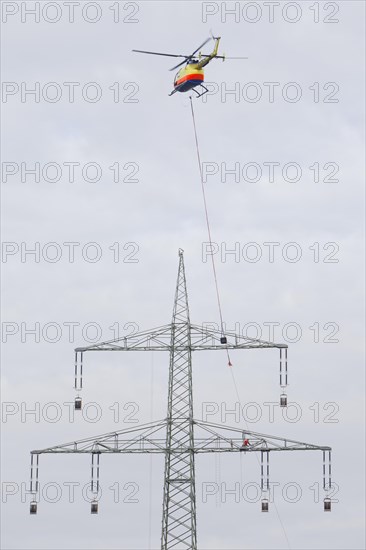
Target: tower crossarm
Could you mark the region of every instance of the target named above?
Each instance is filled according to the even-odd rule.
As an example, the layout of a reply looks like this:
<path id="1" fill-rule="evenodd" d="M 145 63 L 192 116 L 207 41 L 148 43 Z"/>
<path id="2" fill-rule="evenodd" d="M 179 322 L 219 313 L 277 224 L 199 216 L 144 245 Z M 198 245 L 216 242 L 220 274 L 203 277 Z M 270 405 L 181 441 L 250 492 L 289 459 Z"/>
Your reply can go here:
<path id="1" fill-rule="evenodd" d="M 238 452 L 273 451 L 314 450 L 331 451 L 330 447 L 301 442 L 281 437 L 269 435 L 227 426 L 199 421 L 194 421 L 195 429 L 202 431 L 202 437 L 195 437 L 193 447 L 189 441 L 177 443 L 168 449 L 171 454 L 179 454 L 187 452 L 201 453 L 224 452 Z M 32 454 L 79 453 L 163 453 L 167 452 L 165 433 L 167 424 L 166 420 L 159 421 L 108 433 L 62 444 L 43 449 L 32 451 Z M 243 447 L 244 438 L 249 442 Z"/>
<path id="2" fill-rule="evenodd" d="M 75 353 L 80 353 L 92 351 L 169 351 L 171 346 L 171 336 L 172 324 L 167 324 L 150 330 L 138 332 L 130 335 L 111 340 L 98 343 L 88 346 L 75 348 Z"/>
<path id="3" fill-rule="evenodd" d="M 86 438 L 38 450 L 32 451 L 32 454 L 61 453 L 139 453 L 157 452 L 164 453 L 166 449 L 165 442 L 166 420 L 159 421 L 132 427 L 125 429 Z"/>
<path id="4" fill-rule="evenodd" d="M 190 347 L 191 351 L 204 350 L 221 350 L 230 349 L 287 348 L 287 344 L 276 343 L 241 335 L 237 333 L 229 331 L 224 333 L 208 326 L 202 325 L 189 324 L 190 342 Z M 75 353 L 80 353 L 92 351 L 170 351 L 171 347 L 171 338 L 172 324 L 168 324 L 150 330 L 138 332 L 127 336 L 82 347 L 75 348 Z M 184 349 L 187 344 L 178 345 L 177 344 L 175 349 Z M 226 337 L 227 343 L 223 345 L 221 342 L 222 336 Z"/>
<path id="5" fill-rule="evenodd" d="M 208 452 L 228 452 L 243 451 L 247 452 L 262 451 L 288 451 L 299 450 L 297 451 L 312 450 L 331 451 L 331 447 L 327 446 L 321 446 L 314 444 L 297 441 L 277 436 L 269 435 L 229 426 L 194 420 L 196 433 L 199 430 L 207 437 L 195 438 L 195 453 Z"/>
<path id="6" fill-rule="evenodd" d="M 192 350 L 214 350 L 237 349 L 280 348 L 289 348 L 286 344 L 277 343 L 253 338 L 230 331 L 225 331 L 224 333 L 214 328 L 210 328 L 209 324 L 200 326 L 198 325 L 191 324 L 191 342 Z M 222 344 L 222 337 L 226 336 L 226 343 Z"/>

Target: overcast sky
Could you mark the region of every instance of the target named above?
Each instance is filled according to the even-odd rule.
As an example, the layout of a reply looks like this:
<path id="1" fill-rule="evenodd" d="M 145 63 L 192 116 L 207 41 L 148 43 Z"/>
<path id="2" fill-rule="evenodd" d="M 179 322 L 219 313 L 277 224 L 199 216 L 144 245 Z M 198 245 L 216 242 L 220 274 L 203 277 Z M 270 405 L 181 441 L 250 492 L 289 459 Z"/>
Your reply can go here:
<path id="1" fill-rule="evenodd" d="M 96 404 L 70 422 L 68 403 L 73 402 L 73 348 L 165 324 L 171 321 L 179 248 L 184 248 L 191 319 L 195 324 L 219 322 L 210 258 L 205 255 L 207 236 L 188 93 L 170 96 L 177 59 L 131 53 L 133 48 L 188 55 L 212 32 L 222 37 L 220 49 L 229 56 L 247 56 L 248 60 L 214 60 L 204 71 L 210 94 L 194 102 L 224 319 L 227 329 L 289 344 L 288 418 L 276 407 L 272 423 L 267 402 L 279 403 L 277 350 L 238 351 L 232 357 L 240 404 L 223 353 L 210 352 L 193 355 L 195 417 L 201 419 L 208 402 L 215 412 L 206 419 L 242 428 L 245 420 L 224 413 L 243 406 L 251 430 L 333 447 L 333 478 L 339 489 L 331 514 L 323 513 L 322 453 L 279 453 L 271 459 L 271 481 L 280 483 L 269 514 L 260 513 L 260 503 L 214 495 L 203 501 L 204 482 L 227 489 L 261 481 L 255 456 L 198 456 L 196 462 L 198 544 L 200 549 L 364 549 L 364 291 L 364 14 L 364 2 L 80 2 L 73 5 L 65 2 L 2 2 L 2 274 L 3 526 L 3 549 L 159 549 L 163 487 L 163 457 L 102 456 L 100 513 L 93 517 L 81 491 L 90 475 L 90 456 L 40 456 L 40 483 L 50 490 L 42 495 L 37 516 L 31 516 L 21 488 L 29 481 L 29 451 L 131 426 L 131 417 L 141 423 L 166 417 L 168 358 L 166 354 L 93 354 L 86 356 L 83 401 Z M 77 482 L 74 502 L 69 502 L 67 482 Z M 123 502 L 137 486 L 136 502 Z M 319 484 L 319 503 L 313 500 Z M 114 503 L 117 485 L 120 502 Z"/>

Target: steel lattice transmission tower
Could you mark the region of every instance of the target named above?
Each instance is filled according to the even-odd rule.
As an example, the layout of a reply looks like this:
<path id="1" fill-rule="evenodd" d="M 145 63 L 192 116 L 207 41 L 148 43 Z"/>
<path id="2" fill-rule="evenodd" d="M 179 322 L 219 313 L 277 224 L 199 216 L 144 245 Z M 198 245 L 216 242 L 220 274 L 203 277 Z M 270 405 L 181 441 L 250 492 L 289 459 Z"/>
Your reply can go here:
<path id="1" fill-rule="evenodd" d="M 287 384 L 287 345 L 250 338 L 231 332 L 222 332 L 195 325 L 190 322 L 183 252 L 179 249 L 179 265 L 174 304 L 172 322 L 150 331 L 140 332 L 130 336 L 75 349 L 75 389 L 79 392 L 82 388 L 83 355 L 87 352 L 104 351 L 168 351 L 170 355 L 167 417 L 163 420 L 47 448 L 31 451 L 31 473 L 30 492 L 34 495 L 29 509 L 32 514 L 37 513 L 37 498 L 39 494 L 39 458 L 40 454 L 73 453 L 88 453 L 92 455 L 91 478 L 91 489 L 95 498 L 91 503 L 91 513 L 98 513 L 100 454 L 117 453 L 165 453 L 165 467 L 161 550 L 180 549 L 197 549 L 195 473 L 195 456 L 201 453 L 226 452 L 259 452 L 261 456 L 262 511 L 268 511 L 269 477 L 269 454 L 275 451 L 292 451 L 321 450 L 323 454 L 323 488 L 327 493 L 331 488 L 331 448 L 300 442 L 241 429 L 195 420 L 193 414 L 192 377 L 192 351 L 246 349 L 264 349 L 277 348 L 280 352 L 280 384 L 283 392 Z M 324 510 L 330 510 L 331 502 L 328 496 L 324 500 Z M 78 394 L 75 401 L 75 409 L 81 409 L 81 399 Z M 287 405 L 283 396 L 281 405 Z"/>
<path id="2" fill-rule="evenodd" d="M 162 549 L 172 548 L 179 541 L 185 542 L 188 548 L 196 548 L 196 504 L 195 481 L 194 445 L 192 374 L 191 339 L 188 299 L 183 258 L 183 253 L 180 253 L 178 274 L 172 319 L 169 375 L 165 465 L 162 538 Z M 186 453 L 176 453 L 175 450 L 181 448 L 187 449 Z"/>

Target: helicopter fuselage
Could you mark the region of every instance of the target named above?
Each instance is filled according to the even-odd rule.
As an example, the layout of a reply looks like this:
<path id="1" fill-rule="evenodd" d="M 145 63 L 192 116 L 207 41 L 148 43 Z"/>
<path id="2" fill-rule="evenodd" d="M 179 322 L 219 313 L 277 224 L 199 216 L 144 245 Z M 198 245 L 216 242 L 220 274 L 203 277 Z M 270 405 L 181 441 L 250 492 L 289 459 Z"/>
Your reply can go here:
<path id="1" fill-rule="evenodd" d="M 203 69 L 199 67 L 199 63 L 189 63 L 181 68 L 175 76 L 174 81 L 174 91 L 185 92 L 203 83 L 204 79 L 204 73 Z"/>

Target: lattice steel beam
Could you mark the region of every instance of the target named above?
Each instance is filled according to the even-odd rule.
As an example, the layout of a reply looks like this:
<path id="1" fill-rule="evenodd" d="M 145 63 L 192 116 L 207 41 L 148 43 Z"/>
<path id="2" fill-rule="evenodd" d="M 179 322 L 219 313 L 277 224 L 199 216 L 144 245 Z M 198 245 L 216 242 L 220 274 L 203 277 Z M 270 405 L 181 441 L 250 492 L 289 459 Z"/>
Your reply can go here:
<path id="1" fill-rule="evenodd" d="M 163 437 L 168 425 L 166 419 L 158 422 L 145 424 L 138 427 L 112 432 L 38 450 L 32 451 L 33 454 L 73 453 L 164 453 L 168 452 L 172 454 L 189 453 L 193 451 L 196 454 L 206 452 L 244 452 L 289 450 L 312 450 L 331 451 L 330 447 L 317 445 L 232 427 L 195 420 L 193 420 L 193 426 L 196 432 L 200 429 L 206 437 L 194 437 L 193 444 L 188 438 L 178 444 L 167 446 L 167 437 Z M 243 448 L 243 432 L 249 444 Z M 178 422 L 187 420 L 176 418 Z"/>
<path id="2" fill-rule="evenodd" d="M 79 354 L 86 352 L 97 351 L 170 351 L 171 345 L 171 335 L 174 325 L 173 323 L 145 331 L 139 332 L 132 335 L 83 347 L 76 347 L 75 352 Z M 191 351 L 223 350 L 230 349 L 287 348 L 286 344 L 277 343 L 248 337 L 231 331 L 225 331 L 224 335 L 227 337 L 227 344 L 223 345 L 220 340 L 223 335 L 221 331 L 210 328 L 189 323 L 189 327 Z M 183 342 L 175 341 L 176 350 L 183 350 L 185 346 Z"/>

